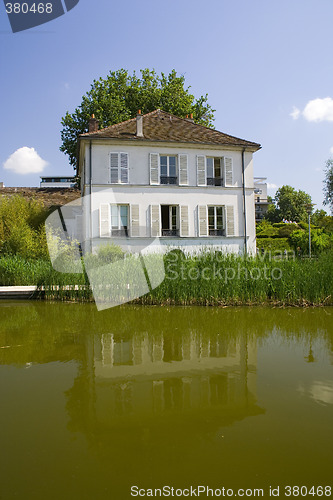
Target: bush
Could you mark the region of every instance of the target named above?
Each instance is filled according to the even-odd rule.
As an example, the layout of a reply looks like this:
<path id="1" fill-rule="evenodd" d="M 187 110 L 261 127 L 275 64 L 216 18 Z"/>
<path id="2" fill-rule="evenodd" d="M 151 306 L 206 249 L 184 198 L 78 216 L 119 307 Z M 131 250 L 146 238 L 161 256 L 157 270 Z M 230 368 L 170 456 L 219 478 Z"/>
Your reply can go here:
<path id="1" fill-rule="evenodd" d="M 294 231 L 298 229 L 298 225 L 297 224 L 293 224 L 283 223 L 283 224 L 278 230 L 278 234 L 280 238 L 289 238 L 290 236 Z"/>
<path id="2" fill-rule="evenodd" d="M 18 255 L 28 258 L 47 258 L 48 255 L 44 224 L 46 218 L 48 213 L 43 204 L 34 200 L 27 200 L 19 194 L 8 198 L 4 197 L 0 199 L 0 250 L 3 254 L 14 255 Z"/>
<path id="3" fill-rule="evenodd" d="M 257 236 L 261 238 L 265 238 L 278 237 L 278 229 L 275 227 L 270 223 L 265 220 L 264 220 L 258 224 L 257 229 Z"/>
<path id="4" fill-rule="evenodd" d="M 123 259 L 125 254 L 124 253 L 120 246 L 118 246 L 113 243 L 111 244 L 107 244 L 100 247 L 97 254 L 99 261 L 100 261 L 106 264 L 117 261 L 118 260 Z"/>
<path id="5" fill-rule="evenodd" d="M 284 252 L 284 250 L 290 251 L 291 249 L 288 238 L 264 238 L 258 237 L 257 240 L 257 248 L 259 252 L 263 249 L 264 251 L 277 252 Z"/>

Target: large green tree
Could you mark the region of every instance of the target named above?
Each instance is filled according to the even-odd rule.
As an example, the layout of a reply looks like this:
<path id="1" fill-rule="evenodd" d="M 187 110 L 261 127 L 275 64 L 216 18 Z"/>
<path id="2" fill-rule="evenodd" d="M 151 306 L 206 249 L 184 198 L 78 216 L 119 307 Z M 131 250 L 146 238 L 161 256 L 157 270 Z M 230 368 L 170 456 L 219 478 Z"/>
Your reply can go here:
<path id="1" fill-rule="evenodd" d="M 178 75 L 173 69 L 168 76 L 163 73 L 159 75 L 153 70 L 145 69 L 140 71 L 141 77 L 137 76 L 135 72 L 131 75 L 124 68 L 110 73 L 105 79 L 94 80 L 90 90 L 83 96 L 81 104 L 71 113 L 67 112 L 61 122 L 63 128 L 61 132 L 62 143 L 60 150 L 67 154 L 71 165 L 76 169 L 77 159 L 77 145 L 78 135 L 87 131 L 89 119 L 93 113 L 98 120 L 101 128 L 135 117 L 139 108 L 145 114 L 159 108 L 165 111 L 184 118 L 192 113 L 195 122 L 206 126 L 211 126 L 214 119 L 214 111 L 208 103 L 208 98 L 207 94 L 196 99 L 190 92 L 190 87 L 185 87 L 185 79 L 183 75 Z"/>
<path id="2" fill-rule="evenodd" d="M 329 159 L 326 163 L 325 171 L 324 188 L 324 194 L 325 198 L 324 200 L 324 204 L 329 206 L 332 213 L 333 215 L 333 159 Z"/>
<path id="3" fill-rule="evenodd" d="M 276 191 L 274 199 L 274 205 L 270 206 L 267 212 L 266 218 L 272 222 L 279 222 L 285 219 L 289 221 L 293 221 L 298 222 L 307 220 L 307 212 L 306 205 L 311 203 L 311 196 L 303 191 L 294 189 L 294 188 L 288 185 L 284 185 Z"/>

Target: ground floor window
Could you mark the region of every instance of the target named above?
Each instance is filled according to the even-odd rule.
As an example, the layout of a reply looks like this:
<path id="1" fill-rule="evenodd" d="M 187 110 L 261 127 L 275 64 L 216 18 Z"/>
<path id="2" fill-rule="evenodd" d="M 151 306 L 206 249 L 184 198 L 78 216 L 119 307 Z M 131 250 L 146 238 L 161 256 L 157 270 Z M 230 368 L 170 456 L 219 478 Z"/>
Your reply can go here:
<path id="1" fill-rule="evenodd" d="M 128 236 L 128 225 L 129 209 L 128 205 L 111 205 L 111 232 L 113 236 Z"/>
<path id="2" fill-rule="evenodd" d="M 209 236 L 225 236 L 224 213 L 224 206 L 208 206 L 208 228 Z"/>
<path id="3" fill-rule="evenodd" d="M 161 205 L 161 222 L 162 236 L 179 236 L 179 209 L 178 205 Z"/>

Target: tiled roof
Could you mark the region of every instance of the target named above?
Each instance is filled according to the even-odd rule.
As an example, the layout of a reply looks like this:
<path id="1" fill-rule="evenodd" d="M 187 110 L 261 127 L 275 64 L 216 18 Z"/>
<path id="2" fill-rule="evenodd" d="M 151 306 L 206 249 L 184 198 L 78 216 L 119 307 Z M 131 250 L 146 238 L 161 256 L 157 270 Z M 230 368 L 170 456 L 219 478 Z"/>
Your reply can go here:
<path id="1" fill-rule="evenodd" d="M 219 145 L 226 145 L 252 148 L 256 150 L 260 149 L 260 144 L 253 142 L 244 140 L 195 123 L 187 119 L 180 118 L 158 109 L 142 116 L 143 120 L 143 137 L 136 137 L 136 118 L 125 121 L 94 132 L 81 134 L 80 138 L 107 138 L 122 139 L 140 141 L 153 141 L 174 142 Z"/>

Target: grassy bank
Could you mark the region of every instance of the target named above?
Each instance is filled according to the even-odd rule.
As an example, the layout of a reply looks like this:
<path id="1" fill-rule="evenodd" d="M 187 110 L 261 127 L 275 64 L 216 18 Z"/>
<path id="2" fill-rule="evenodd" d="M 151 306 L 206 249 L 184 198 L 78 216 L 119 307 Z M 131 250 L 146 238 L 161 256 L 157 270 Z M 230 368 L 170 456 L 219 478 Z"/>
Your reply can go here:
<path id="1" fill-rule="evenodd" d="M 241 257 L 204 253 L 197 256 L 185 257 L 181 253 L 173 252 L 165 257 L 164 261 L 166 276 L 162 283 L 149 293 L 135 300 L 136 303 L 162 305 L 168 304 L 185 305 L 232 305 L 269 303 L 291 305 L 333 305 L 333 253 L 325 253 L 314 259 L 276 260 L 268 256 L 245 259 Z M 0 286 L 27 285 L 36 285 L 45 291 L 46 298 L 64 300 L 92 300 L 92 293 L 85 274 L 66 274 L 55 271 L 48 260 L 30 260 L 14 256 L 5 256 L 0 258 Z M 103 279 L 107 281 L 104 269 L 101 267 Z"/>

